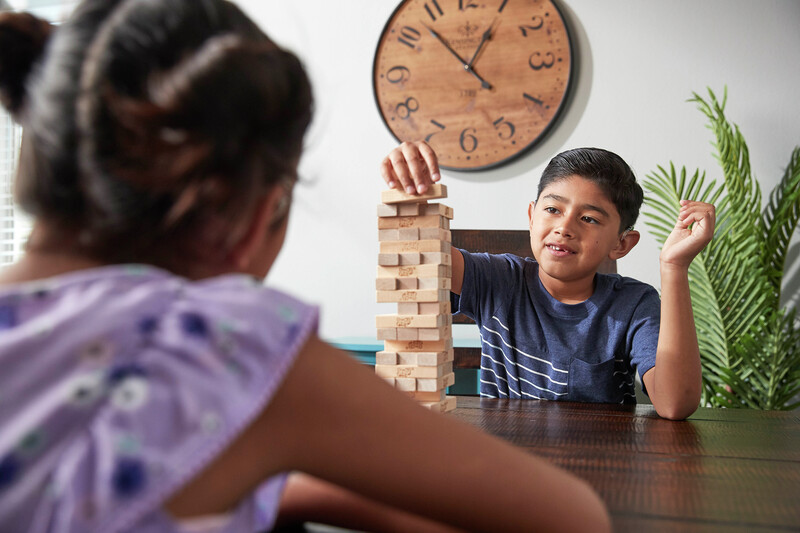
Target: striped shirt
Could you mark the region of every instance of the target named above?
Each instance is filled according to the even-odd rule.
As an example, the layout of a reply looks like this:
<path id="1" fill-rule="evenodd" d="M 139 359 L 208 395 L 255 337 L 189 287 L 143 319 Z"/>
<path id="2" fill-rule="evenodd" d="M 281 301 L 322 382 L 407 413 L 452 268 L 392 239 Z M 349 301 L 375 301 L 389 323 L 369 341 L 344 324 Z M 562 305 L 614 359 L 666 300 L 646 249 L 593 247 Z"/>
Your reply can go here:
<path id="1" fill-rule="evenodd" d="M 532 259 L 511 255 L 474 254 L 461 250 L 465 265 L 461 296 L 452 293 L 453 312 L 460 312 L 473 319 L 479 327 L 482 352 L 480 378 L 481 397 L 538 399 L 608 403 L 635 403 L 634 380 L 636 370 L 641 375 L 654 366 L 659 331 L 660 301 L 657 291 L 650 285 L 619 275 L 597 274 L 595 292 L 588 300 L 575 305 L 563 304 L 551 296 L 542 285 L 538 275 L 538 264 Z"/>

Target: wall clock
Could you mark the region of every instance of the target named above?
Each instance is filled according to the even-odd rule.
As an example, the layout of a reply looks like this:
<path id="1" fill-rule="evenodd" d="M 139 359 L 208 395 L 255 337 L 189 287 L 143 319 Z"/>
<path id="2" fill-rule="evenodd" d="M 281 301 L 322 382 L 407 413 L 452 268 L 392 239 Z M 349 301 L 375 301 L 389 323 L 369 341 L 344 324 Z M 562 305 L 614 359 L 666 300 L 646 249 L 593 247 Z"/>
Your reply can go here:
<path id="1" fill-rule="evenodd" d="M 437 151 L 442 168 L 456 170 L 482 170 L 507 163 L 533 147 L 557 121 L 568 97 L 573 65 L 571 36 L 560 12 L 552 0 L 406 0 L 400 3 L 388 20 L 379 39 L 373 63 L 373 89 L 379 112 L 390 131 L 400 141 L 426 140 Z"/>

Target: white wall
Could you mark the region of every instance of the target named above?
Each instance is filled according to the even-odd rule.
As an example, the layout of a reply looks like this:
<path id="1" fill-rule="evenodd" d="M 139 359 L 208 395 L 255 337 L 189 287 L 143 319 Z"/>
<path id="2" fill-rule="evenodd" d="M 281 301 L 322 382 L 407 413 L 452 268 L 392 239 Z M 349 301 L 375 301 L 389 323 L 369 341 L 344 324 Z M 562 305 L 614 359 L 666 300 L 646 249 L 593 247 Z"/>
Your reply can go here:
<path id="1" fill-rule="evenodd" d="M 631 164 L 640 181 L 660 163 L 706 169 L 710 177 L 720 177 L 719 169 L 711 154 L 711 135 L 700 112 L 686 101 L 694 90 L 704 95 L 707 85 L 720 95 L 727 84 L 729 93 L 727 117 L 739 125 L 750 147 L 752 168 L 766 193 L 779 181 L 793 147 L 800 143 L 800 2 L 793 0 L 684 0 L 668 2 L 661 0 L 563 0 L 558 2 L 577 38 L 579 66 L 574 100 L 556 130 L 528 155 L 504 168 L 478 173 L 442 172 L 450 193 L 446 203 L 455 209 L 454 228 L 527 229 L 527 203 L 534 198 L 538 178 L 550 157 L 561 150 L 581 146 L 599 146 L 617 152 Z M 287 242 L 268 282 L 322 306 L 321 334 L 327 338 L 374 335 L 374 314 L 394 312 L 393 308 L 375 304 L 374 284 L 377 244 L 375 209 L 384 186 L 377 169 L 380 161 L 396 143 L 378 116 L 371 88 L 372 57 L 381 31 L 397 0 L 294 0 L 290 1 L 240 0 L 239 4 L 278 42 L 292 49 L 304 60 L 315 85 L 317 111 L 300 169 L 307 183 L 297 189 Z M 658 247 L 646 230 L 641 217 L 638 226 L 644 237 L 635 250 L 618 264 L 620 272 L 658 286 Z"/>

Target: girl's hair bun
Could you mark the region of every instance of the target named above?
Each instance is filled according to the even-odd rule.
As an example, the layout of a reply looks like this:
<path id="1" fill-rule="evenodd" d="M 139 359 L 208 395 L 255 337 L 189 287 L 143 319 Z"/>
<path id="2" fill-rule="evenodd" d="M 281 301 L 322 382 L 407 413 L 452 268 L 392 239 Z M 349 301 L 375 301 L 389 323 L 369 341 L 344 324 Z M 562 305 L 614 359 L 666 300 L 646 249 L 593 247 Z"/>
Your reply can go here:
<path id="1" fill-rule="evenodd" d="M 42 56 L 53 28 L 50 23 L 28 13 L 18 12 L 1 12 L 0 17 L 0 102 L 18 121 L 26 102 L 26 81 L 32 71 L 34 66 Z"/>

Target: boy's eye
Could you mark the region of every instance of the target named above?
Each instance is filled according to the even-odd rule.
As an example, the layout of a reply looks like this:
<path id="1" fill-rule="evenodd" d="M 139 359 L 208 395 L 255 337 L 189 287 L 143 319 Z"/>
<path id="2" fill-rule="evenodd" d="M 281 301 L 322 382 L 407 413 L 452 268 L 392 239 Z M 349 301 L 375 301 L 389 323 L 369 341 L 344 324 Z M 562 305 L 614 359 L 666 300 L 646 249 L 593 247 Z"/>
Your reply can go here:
<path id="1" fill-rule="evenodd" d="M 591 217 L 587 216 L 583 216 L 582 219 L 583 221 L 588 223 L 591 224 L 597 224 L 600 222 L 599 221 Z"/>
<path id="2" fill-rule="evenodd" d="M 559 212 L 559 210 L 557 208 L 550 206 L 544 208 L 544 211 L 551 214 L 558 214 Z"/>

